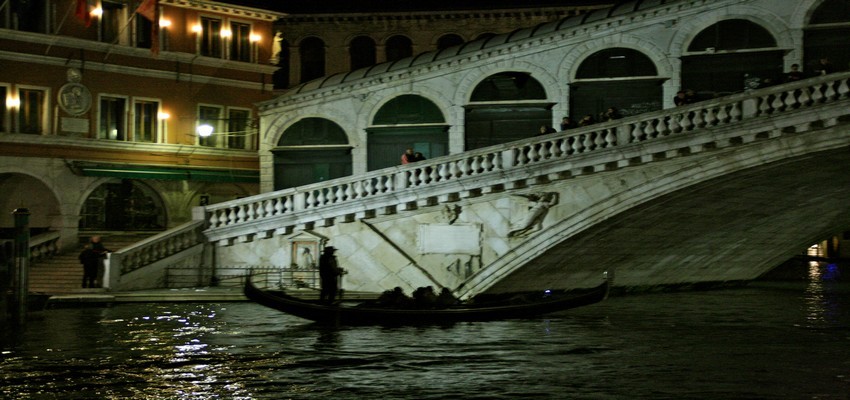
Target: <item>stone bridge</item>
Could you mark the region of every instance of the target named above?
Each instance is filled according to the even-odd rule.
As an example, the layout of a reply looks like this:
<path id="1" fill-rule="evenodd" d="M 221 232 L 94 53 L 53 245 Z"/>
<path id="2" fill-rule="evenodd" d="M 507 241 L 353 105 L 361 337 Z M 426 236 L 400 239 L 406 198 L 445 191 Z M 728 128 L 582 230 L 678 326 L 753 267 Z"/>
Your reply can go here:
<path id="1" fill-rule="evenodd" d="M 460 297 L 488 292 L 589 287 L 597 283 L 602 271 L 616 269 L 616 285 L 630 287 L 752 280 L 803 250 L 811 243 L 845 229 L 850 221 L 850 124 L 848 72 L 800 81 L 572 130 L 285 190 L 195 209 L 198 220 L 204 219 L 206 238 L 216 245 L 215 263 L 218 269 L 249 268 L 256 265 L 289 266 L 298 262 L 293 243 L 306 237 L 337 247 L 341 265 L 348 270 L 343 287 L 352 290 L 379 291 L 398 286 L 407 290 L 424 285 L 453 288 Z"/>

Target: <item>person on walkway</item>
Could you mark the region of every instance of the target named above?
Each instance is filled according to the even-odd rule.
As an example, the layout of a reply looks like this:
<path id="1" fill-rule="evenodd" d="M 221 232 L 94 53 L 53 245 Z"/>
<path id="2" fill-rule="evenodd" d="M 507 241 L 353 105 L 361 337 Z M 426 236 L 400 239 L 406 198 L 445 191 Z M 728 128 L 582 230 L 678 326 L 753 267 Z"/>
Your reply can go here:
<path id="1" fill-rule="evenodd" d="M 95 285 L 98 274 L 99 267 L 101 263 L 101 256 L 99 253 L 92 249 L 91 245 L 87 244 L 84 249 L 79 255 L 78 257 L 83 267 L 83 271 L 82 288 L 95 288 Z"/>
<path id="2" fill-rule="evenodd" d="M 103 286 L 103 279 L 105 272 L 105 261 L 108 253 L 112 253 L 112 250 L 106 248 L 104 245 L 100 236 L 91 236 L 89 246 L 93 252 L 95 252 L 99 257 L 97 265 L 96 278 L 99 287 Z M 95 287 L 93 284 L 91 287 Z"/>
<path id="3" fill-rule="evenodd" d="M 320 297 L 320 301 L 324 303 L 334 303 L 339 287 L 338 279 L 344 273 L 339 267 L 335 254 L 336 249 L 332 246 L 325 246 L 323 253 L 319 258 L 319 269 L 321 288 Z"/>
<path id="4" fill-rule="evenodd" d="M 417 161 L 415 158 L 415 154 L 413 150 L 413 148 L 407 148 L 405 152 L 402 154 L 401 159 L 401 163 L 402 165 L 411 163 Z"/>

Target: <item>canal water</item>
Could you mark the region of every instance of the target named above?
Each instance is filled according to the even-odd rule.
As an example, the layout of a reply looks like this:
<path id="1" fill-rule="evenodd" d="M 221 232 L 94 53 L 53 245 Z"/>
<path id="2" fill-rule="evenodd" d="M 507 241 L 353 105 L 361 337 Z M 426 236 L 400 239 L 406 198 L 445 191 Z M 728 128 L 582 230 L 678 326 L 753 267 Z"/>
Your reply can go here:
<path id="1" fill-rule="evenodd" d="M 107 308 L 52 309 L 29 321 L 22 332 L 4 327 L 0 343 L 0 399 L 553 399 L 850 399 L 850 287 L 835 265 L 812 265 L 806 280 L 759 282 L 737 289 L 616 296 L 598 304 L 534 319 L 417 327 L 365 327 L 327 328 L 250 303 L 143 304 L 119 305 Z"/>

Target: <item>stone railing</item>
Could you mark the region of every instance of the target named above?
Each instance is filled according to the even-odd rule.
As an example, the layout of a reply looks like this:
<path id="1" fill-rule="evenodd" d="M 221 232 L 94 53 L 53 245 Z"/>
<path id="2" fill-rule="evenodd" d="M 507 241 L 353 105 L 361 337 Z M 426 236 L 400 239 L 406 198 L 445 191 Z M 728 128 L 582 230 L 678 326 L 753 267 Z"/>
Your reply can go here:
<path id="1" fill-rule="evenodd" d="M 202 233 L 203 221 L 191 221 L 173 229 L 166 231 L 109 254 L 109 267 L 111 276 L 118 277 L 190 248 L 206 241 Z"/>
<path id="2" fill-rule="evenodd" d="M 29 246 L 30 250 L 30 259 L 34 261 L 52 257 L 57 254 L 59 250 L 58 246 L 58 242 L 61 235 L 59 231 L 48 232 L 37 235 L 30 238 Z"/>
<path id="3" fill-rule="evenodd" d="M 705 134 L 705 143 L 698 141 L 699 132 L 710 132 L 750 121 L 764 125 L 777 117 L 848 99 L 850 73 L 840 73 L 738 94 L 686 106 L 649 113 L 609 122 L 433 159 L 426 161 L 264 194 L 208 206 L 203 209 L 208 229 L 204 232 L 208 238 L 226 245 L 235 239 L 245 240 L 252 235 L 266 236 L 297 225 L 308 227 L 314 223 L 323 223 L 336 218 L 347 220 L 379 213 L 395 213 L 398 208 L 411 209 L 461 197 L 468 197 L 506 189 L 505 185 L 521 187 L 525 185 L 515 171 L 524 166 L 539 166 L 538 176 L 531 179 L 556 179 L 649 161 L 671 155 L 678 155 L 710 146 L 715 137 Z M 690 137 L 688 146 L 664 140 L 685 133 Z M 758 135 L 764 132 L 748 131 L 737 135 Z M 438 189 L 445 183 L 455 183 L 442 192 Z M 610 156 L 614 151 L 617 157 L 613 162 Z M 609 154 L 606 160 L 596 155 Z"/>

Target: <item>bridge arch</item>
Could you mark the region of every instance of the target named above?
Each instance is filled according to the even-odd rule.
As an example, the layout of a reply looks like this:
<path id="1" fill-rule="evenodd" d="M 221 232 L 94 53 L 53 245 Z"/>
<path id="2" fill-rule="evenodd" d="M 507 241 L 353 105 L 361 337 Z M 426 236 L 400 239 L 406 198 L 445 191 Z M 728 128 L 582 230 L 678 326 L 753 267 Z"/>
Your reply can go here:
<path id="1" fill-rule="evenodd" d="M 698 163 L 691 157 L 668 163 L 653 171 L 665 179 L 650 178 L 640 166 L 612 173 L 586 176 L 541 190 L 559 190 L 560 199 L 571 199 L 549 209 L 545 230 L 515 247 L 482 270 L 488 272 L 475 275 L 461 286 L 467 292 L 499 291 L 501 285 L 509 285 L 514 291 L 530 288 L 545 279 L 555 287 L 577 281 L 592 282 L 587 264 L 597 265 L 600 272 L 621 263 L 631 265 L 627 274 L 617 273 L 617 285 L 636 286 L 651 273 L 655 282 L 664 281 L 664 273 L 670 274 L 669 284 L 679 283 L 676 279 L 688 279 L 687 273 L 664 269 L 687 268 L 702 281 L 722 281 L 733 275 L 748 281 L 789 258 L 812 242 L 846 228 L 850 211 L 850 185 L 846 178 L 836 179 L 836 173 L 846 168 L 850 161 L 840 137 L 848 137 L 846 125 L 820 131 L 805 139 L 786 137 L 776 142 L 728 148 L 699 157 Z M 679 252 L 667 252 L 663 259 L 649 254 L 634 256 L 640 246 L 676 247 Z M 689 231 L 688 226 L 695 218 L 700 226 L 711 226 L 711 232 Z M 565 259 L 573 259 L 583 265 L 562 266 Z M 727 256 L 732 251 L 743 256 L 741 260 L 730 260 Z M 705 271 L 700 265 L 722 266 L 717 270 Z M 744 240 L 751 243 L 744 252 L 739 248 Z M 809 200 L 820 185 L 828 187 Z M 800 227 L 799 221 L 811 221 L 811 226 Z M 805 142 L 805 151 L 794 147 Z M 787 217 L 770 212 L 795 214 Z M 706 248 L 707 241 L 718 247 Z"/>

